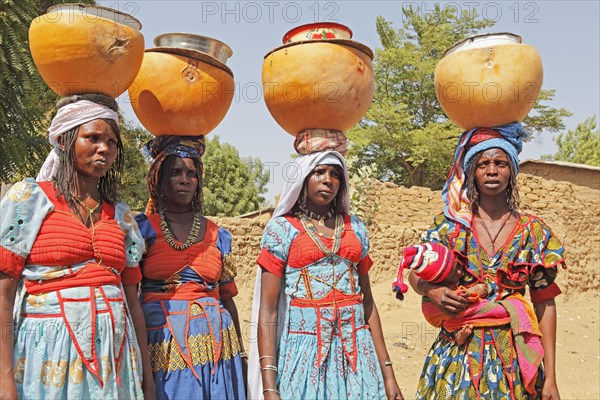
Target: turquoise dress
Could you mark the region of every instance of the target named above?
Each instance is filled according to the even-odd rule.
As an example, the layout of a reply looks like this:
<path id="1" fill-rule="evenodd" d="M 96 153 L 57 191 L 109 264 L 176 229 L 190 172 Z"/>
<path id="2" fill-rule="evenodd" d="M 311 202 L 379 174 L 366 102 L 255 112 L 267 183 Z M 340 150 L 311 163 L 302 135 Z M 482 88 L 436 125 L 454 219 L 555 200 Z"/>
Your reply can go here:
<path id="1" fill-rule="evenodd" d="M 297 218 L 289 216 L 273 218 L 266 226 L 261 243 L 262 251 L 258 261 L 260 266 L 283 279 L 287 310 L 284 317 L 282 334 L 278 344 L 277 364 L 278 370 L 277 387 L 283 399 L 386 399 L 385 388 L 371 333 L 365 319 L 359 276 L 367 273 L 373 262 L 368 255 L 369 245 L 365 224 L 357 217 L 346 215 L 343 220 L 344 226 L 339 250 L 334 254 L 326 254 L 318 247 Z M 334 239 L 320 238 L 326 248 L 332 249 Z"/>
<path id="2" fill-rule="evenodd" d="M 553 298 L 561 293 L 555 282 L 558 266 L 564 263 L 564 247 L 546 224 L 535 216 L 521 215 L 508 240 L 495 254 L 489 256 L 479 244 L 477 232 L 455 223 L 441 214 L 435 218 L 433 227 L 424 233 L 421 239 L 425 242 L 439 242 L 468 257 L 468 264 L 460 284 L 467 287 L 480 283 L 487 283 L 489 295 L 487 300 L 498 301 L 515 292 L 523 294 L 528 285 L 533 304 Z M 416 399 L 526 399 L 528 394 L 524 386 L 515 348 L 515 339 L 510 324 L 495 327 L 475 328 L 472 334 L 464 345 L 457 345 L 453 333 L 442 328 L 426 358 L 419 382 Z M 538 380 L 543 379 L 543 371 L 539 371 Z"/>

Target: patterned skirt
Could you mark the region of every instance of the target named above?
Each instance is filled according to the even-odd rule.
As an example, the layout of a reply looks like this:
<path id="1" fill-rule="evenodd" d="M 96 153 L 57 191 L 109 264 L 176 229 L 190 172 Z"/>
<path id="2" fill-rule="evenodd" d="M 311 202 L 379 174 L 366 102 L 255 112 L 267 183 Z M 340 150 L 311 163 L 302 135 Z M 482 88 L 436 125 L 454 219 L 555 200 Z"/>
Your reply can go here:
<path id="1" fill-rule="evenodd" d="M 216 299 L 208 298 L 193 301 L 177 300 L 164 300 L 148 302 L 143 306 L 148 332 L 149 355 L 154 377 L 157 399 L 246 399 L 239 340 L 229 312 Z"/>
<path id="2" fill-rule="evenodd" d="M 16 386 L 19 398 L 34 399 L 144 399 L 141 387 L 142 368 L 139 350 L 132 321 L 125 311 L 122 290 L 117 286 L 107 285 L 98 288 L 78 287 L 37 295 L 25 294 L 20 302 L 16 321 L 13 355 Z M 69 331 L 73 333 L 74 341 Z"/>
<path id="3" fill-rule="evenodd" d="M 277 386 L 283 400 L 294 399 L 386 399 L 385 387 L 371 334 L 365 323 L 362 303 L 353 306 L 336 309 L 328 307 L 315 308 L 297 307 L 291 306 L 289 310 L 287 328 L 282 335 L 279 346 Z"/>
<path id="4" fill-rule="evenodd" d="M 528 399 L 529 394 L 525 391 L 513 343 L 512 333 L 508 324 L 499 327 L 489 328 L 474 328 L 473 334 L 465 344 L 461 346 L 455 342 L 453 334 L 443 329 L 432 346 L 426 358 L 419 382 L 416 395 L 416 399 L 499 399 Z M 542 372 L 537 375 L 542 380 Z"/>

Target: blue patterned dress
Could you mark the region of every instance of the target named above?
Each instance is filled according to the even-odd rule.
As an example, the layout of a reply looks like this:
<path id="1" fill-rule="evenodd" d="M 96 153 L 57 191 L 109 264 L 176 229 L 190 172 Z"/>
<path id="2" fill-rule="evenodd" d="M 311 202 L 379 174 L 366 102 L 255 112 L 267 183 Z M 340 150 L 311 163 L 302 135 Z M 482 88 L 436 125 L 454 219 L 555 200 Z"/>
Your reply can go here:
<path id="1" fill-rule="evenodd" d="M 140 352 L 121 283 L 132 285 L 137 284 L 141 277 L 138 264 L 144 249 L 144 242 L 133 219 L 133 214 L 124 203 L 103 204 L 101 220 L 89 229 L 72 215 L 67 204 L 58 197 L 51 182 L 37 183 L 30 178 L 14 185 L 0 203 L 2 222 L 0 241 L 1 271 L 19 281 L 15 302 L 13 363 L 15 381 L 19 398 L 38 399 L 144 399 L 141 387 L 142 369 Z"/>
<path id="2" fill-rule="evenodd" d="M 277 387 L 283 399 L 382 399 L 386 397 L 384 384 L 371 333 L 365 319 L 359 276 L 367 273 L 373 262 L 368 255 L 369 245 L 365 224 L 357 217 L 345 215 L 340 250 L 334 255 L 326 255 L 313 241 L 297 218 L 289 216 L 273 218 L 266 226 L 261 243 L 262 251 L 258 261 L 261 267 L 284 279 L 287 307 L 282 334 L 278 347 L 278 366 Z M 334 239 L 321 238 L 324 245 L 331 250 Z"/>
<path id="3" fill-rule="evenodd" d="M 478 283 L 487 283 L 489 291 L 488 301 L 497 301 L 514 292 L 525 293 L 525 287 L 529 286 L 532 302 L 539 303 L 553 298 L 561 293 L 555 282 L 558 266 L 564 263 L 564 247 L 546 224 L 538 218 L 530 215 L 521 215 L 507 242 L 493 255 L 488 255 L 478 241 L 477 230 L 473 231 L 453 222 L 441 214 L 435 218 L 433 227 L 424 233 L 421 239 L 425 242 L 439 242 L 468 257 L 468 264 L 460 284 L 468 287 Z M 526 399 L 528 395 L 524 387 L 514 345 L 514 338 L 509 324 L 496 327 L 474 328 L 473 334 L 463 346 L 457 344 L 452 333 L 442 328 L 426 358 L 416 394 L 417 399 Z M 537 377 L 542 380 L 543 374 L 541 370 Z"/>
<path id="4" fill-rule="evenodd" d="M 156 214 L 139 214 L 136 218 L 149 248 L 142 263 L 143 280 L 142 284 L 143 306 L 148 334 L 149 355 L 155 381 L 156 397 L 160 399 L 245 399 L 245 392 L 239 339 L 230 314 L 223 306 L 222 300 L 230 299 L 238 293 L 234 280 L 235 269 L 230 260 L 232 238 L 230 233 L 209 220 L 203 240 L 183 250 L 176 250 L 168 244 L 160 228 L 160 217 Z"/>

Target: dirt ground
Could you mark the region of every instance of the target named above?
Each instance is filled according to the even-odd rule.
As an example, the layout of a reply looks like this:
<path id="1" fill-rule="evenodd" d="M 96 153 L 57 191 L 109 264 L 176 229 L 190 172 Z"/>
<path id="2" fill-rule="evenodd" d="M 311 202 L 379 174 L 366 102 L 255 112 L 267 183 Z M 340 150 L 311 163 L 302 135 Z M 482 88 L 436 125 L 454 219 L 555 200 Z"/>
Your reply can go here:
<path id="1" fill-rule="evenodd" d="M 589 293 L 562 295 L 557 298 L 558 323 L 557 338 L 557 360 L 558 386 L 563 400 L 578 399 L 600 399 L 600 327 L 599 323 L 600 293 Z M 421 313 L 419 296 L 410 290 L 403 302 L 396 300 L 391 290 L 391 282 L 383 282 L 376 274 L 370 278 L 377 283 L 373 285 L 373 291 L 380 314 L 387 346 L 399 384 L 407 400 L 414 398 L 424 359 L 437 334 L 437 330 L 426 323 Z M 246 348 L 248 348 L 252 295 L 255 278 L 238 280 L 240 294 L 236 297 Z"/>

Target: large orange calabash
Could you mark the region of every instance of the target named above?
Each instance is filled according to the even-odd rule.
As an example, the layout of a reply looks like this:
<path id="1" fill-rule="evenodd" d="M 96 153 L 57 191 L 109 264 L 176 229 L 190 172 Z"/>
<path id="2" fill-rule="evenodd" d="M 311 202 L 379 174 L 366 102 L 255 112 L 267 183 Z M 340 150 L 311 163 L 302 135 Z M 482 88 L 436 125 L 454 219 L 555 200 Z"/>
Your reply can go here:
<path id="1" fill-rule="evenodd" d="M 540 56 L 536 49 L 528 44 L 514 43 L 457 51 L 443 57 L 439 62 L 435 71 L 435 89 L 437 97 L 444 111 L 450 119 L 463 129 L 468 130 L 478 127 L 492 127 L 523 120 L 537 101 L 543 78 L 543 70 Z"/>
<path id="2" fill-rule="evenodd" d="M 58 6 L 52 11 L 32 20 L 29 31 L 29 41 L 31 53 L 35 64 L 41 76 L 53 91 L 62 96 L 87 93 L 99 93 L 115 98 L 124 92 L 133 81 L 140 67 L 144 52 L 144 37 L 139 31 L 141 24 L 131 17 L 107 8 L 73 4 Z M 129 26 L 103 17 L 114 16 L 118 18 L 128 18 Z"/>
<path id="3" fill-rule="evenodd" d="M 366 113 L 371 103 L 374 93 L 374 83 L 371 57 L 357 47 L 329 41 L 308 41 L 284 46 L 268 54 L 263 63 L 262 78 L 264 98 L 268 109 L 275 120 L 283 129 L 294 136 L 306 129 L 328 129 L 346 131 L 355 125 Z"/>
<path id="4" fill-rule="evenodd" d="M 128 91 L 134 111 L 140 122 L 154 135 L 206 135 L 216 127 L 225 116 L 232 102 L 234 93 L 234 79 L 230 71 L 207 62 L 180 55 L 150 50 L 145 53 L 142 66 L 135 80 Z"/>

